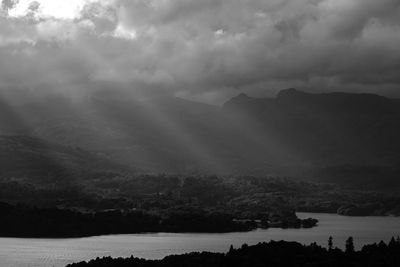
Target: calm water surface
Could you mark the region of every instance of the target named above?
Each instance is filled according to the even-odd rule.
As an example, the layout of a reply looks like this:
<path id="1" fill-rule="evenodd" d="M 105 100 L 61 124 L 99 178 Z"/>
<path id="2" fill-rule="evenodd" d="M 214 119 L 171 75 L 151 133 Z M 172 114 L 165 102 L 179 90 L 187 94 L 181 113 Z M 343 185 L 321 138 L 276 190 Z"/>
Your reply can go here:
<path id="1" fill-rule="evenodd" d="M 358 248 L 364 244 L 376 242 L 383 240 L 388 241 L 390 237 L 400 235 L 400 217 L 347 217 L 331 214 L 297 213 L 300 218 L 312 217 L 319 219 L 319 226 L 311 229 L 279 229 L 257 230 L 251 232 L 220 234 L 176 234 L 164 233 L 102 236 L 86 238 L 64 239 L 36 239 L 0 238 L 0 267 L 60 267 L 70 263 L 104 256 L 123 257 L 128 257 L 132 255 L 149 259 L 158 259 L 170 254 L 178 254 L 195 251 L 226 252 L 232 243 L 235 248 L 244 243 L 252 244 L 272 240 L 279 240 L 296 241 L 307 244 L 315 241 L 321 245 L 326 245 L 328 237 L 332 235 L 334 239 L 334 245 L 343 248 L 345 240 L 350 236 L 354 237 L 356 247 Z"/>

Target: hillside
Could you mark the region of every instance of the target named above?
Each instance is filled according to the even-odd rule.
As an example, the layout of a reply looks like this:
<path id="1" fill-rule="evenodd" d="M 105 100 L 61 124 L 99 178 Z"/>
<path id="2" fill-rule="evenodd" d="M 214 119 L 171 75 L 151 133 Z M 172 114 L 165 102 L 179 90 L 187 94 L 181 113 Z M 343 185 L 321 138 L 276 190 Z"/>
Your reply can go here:
<path id="1" fill-rule="evenodd" d="M 229 175 L 283 175 L 299 177 L 312 177 L 329 181 L 351 182 L 360 183 L 378 181 L 383 185 L 397 179 L 400 164 L 400 105 L 398 101 L 376 95 L 340 93 L 311 94 L 292 89 L 282 91 L 274 98 L 253 98 L 242 94 L 225 103 L 222 108 L 164 95 L 145 99 L 137 99 L 122 92 L 110 94 L 99 91 L 77 101 L 72 101 L 57 95 L 15 102 L 4 99 L 0 102 L 1 134 L 34 136 L 47 142 L 65 147 L 79 147 L 91 154 L 142 173 L 220 174 Z M 68 169 L 78 170 L 83 166 L 88 166 L 84 152 L 70 149 L 68 153 L 51 152 L 46 164 L 56 166 L 60 161 L 68 165 Z M 26 161 L 14 160 L 3 158 L 4 167 Z M 47 156 L 47 152 L 40 156 L 42 162 Z"/>
<path id="2" fill-rule="evenodd" d="M 0 138 L 0 177 L 1 181 L 11 179 L 15 181 L 23 181 L 35 184 L 41 184 L 48 185 L 52 183 L 72 183 L 91 172 L 95 172 L 103 170 L 122 169 L 122 166 L 109 162 L 108 160 L 76 147 L 69 147 L 49 142 L 37 138 L 26 136 L 8 136 L 2 135 Z"/>
<path id="3" fill-rule="evenodd" d="M 333 179 L 363 178 L 378 179 L 385 177 L 390 179 L 395 177 L 399 170 L 400 152 L 400 108 L 398 101 L 375 95 L 365 94 L 332 93 L 322 94 L 310 94 L 291 89 L 280 91 L 275 99 L 259 99 L 241 95 L 231 100 L 224 105 L 224 111 L 237 117 L 241 124 L 251 121 L 253 126 L 266 135 L 273 136 L 280 143 L 284 144 L 305 161 L 312 165 L 311 169 L 317 176 L 326 175 Z"/>

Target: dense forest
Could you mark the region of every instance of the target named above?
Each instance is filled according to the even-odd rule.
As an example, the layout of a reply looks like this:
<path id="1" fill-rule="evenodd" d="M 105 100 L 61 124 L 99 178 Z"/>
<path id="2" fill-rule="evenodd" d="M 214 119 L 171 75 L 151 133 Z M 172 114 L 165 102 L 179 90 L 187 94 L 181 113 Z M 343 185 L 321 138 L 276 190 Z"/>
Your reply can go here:
<path id="1" fill-rule="evenodd" d="M 68 265 L 68 267 L 168 267 L 174 266 L 189 267 L 230 267 L 241 266 L 254 267 L 263 266 L 286 267 L 295 267 L 330 266 L 334 267 L 341 266 L 376 266 L 395 267 L 400 266 L 400 239 L 395 240 L 394 238 L 387 244 L 382 241 L 378 244 L 365 245 L 360 251 L 355 251 L 352 237 L 350 237 L 346 242 L 346 247 L 345 251 L 335 248 L 331 237 L 328 241 L 328 248 L 324 248 L 314 243 L 307 246 L 296 242 L 274 241 L 267 243 L 262 243 L 252 246 L 244 244 L 241 248 L 235 249 L 231 247 L 227 253 L 222 253 L 198 252 L 181 255 L 168 256 L 161 260 L 148 260 L 131 257 L 126 259 L 120 258 L 114 259 L 110 257 L 100 258 L 86 262 L 77 263 Z"/>
<path id="2" fill-rule="evenodd" d="M 252 229 L 256 226 L 250 223 L 246 224 L 235 222 L 231 216 L 227 214 L 217 213 L 206 213 L 201 210 L 190 209 L 170 211 L 162 216 L 143 211 L 126 211 L 112 210 L 90 213 L 83 213 L 75 211 L 58 209 L 54 208 L 42 209 L 20 205 L 14 206 L 2 203 L 0 203 L 0 212 L 1 216 L 0 225 L 0 236 L 19 237 L 78 237 L 111 234 L 141 233 L 146 232 L 219 232 L 244 231 Z"/>
<path id="3" fill-rule="evenodd" d="M 5 178 L 0 181 L 0 201 L 11 203 L 28 203 L 40 207 L 53 207 L 95 211 L 110 209 L 144 209 L 156 212 L 176 207 L 189 206 L 209 210 L 215 210 L 233 214 L 235 218 L 248 219 L 260 219 L 260 214 L 267 212 L 290 211 L 324 212 L 355 216 L 376 215 L 400 215 L 400 197 L 396 194 L 389 192 L 381 192 L 354 187 L 346 187 L 333 184 L 304 181 L 296 179 L 277 177 L 261 177 L 245 176 L 231 177 L 194 175 L 190 176 L 178 175 L 134 175 L 110 171 L 101 171 L 94 173 L 89 173 L 85 179 L 59 183 L 49 183 L 38 181 L 29 181 L 20 177 Z"/>
<path id="4" fill-rule="evenodd" d="M 337 213 L 343 215 L 400 215 L 400 197 L 390 192 L 378 192 L 357 186 L 321 183 L 285 177 L 257 176 L 223 176 L 209 175 L 137 174 L 112 163 L 89 152 L 76 148 L 67 147 L 24 136 L 0 138 L 1 151 L 0 192 L 1 212 L 1 236 L 65 237 L 120 233 L 158 232 L 222 232 L 250 230 L 259 227 L 299 228 L 316 226 L 317 222 L 313 219 L 301 220 L 296 216 L 296 211 Z M 23 163 L 30 162 L 29 166 Z"/>
<path id="5" fill-rule="evenodd" d="M 253 220 L 243 220 L 235 219 L 232 214 L 186 206 L 172 208 L 158 213 L 145 210 L 106 210 L 95 212 L 82 212 L 64 209 L 52 208 L 39 208 L 22 205 L 12 205 L 0 202 L 0 236 L 4 237 L 77 237 L 112 234 L 120 234 L 154 232 L 205 232 L 210 233 L 219 232 L 248 231 L 260 227 L 266 228 L 271 227 L 311 227 L 316 225 L 317 220 L 311 218 L 307 219 L 298 219 L 294 214 L 291 216 L 287 215 L 279 217 L 275 214 L 265 218 L 260 222 Z M 281 224 L 273 225 L 274 220 L 281 220 Z"/>

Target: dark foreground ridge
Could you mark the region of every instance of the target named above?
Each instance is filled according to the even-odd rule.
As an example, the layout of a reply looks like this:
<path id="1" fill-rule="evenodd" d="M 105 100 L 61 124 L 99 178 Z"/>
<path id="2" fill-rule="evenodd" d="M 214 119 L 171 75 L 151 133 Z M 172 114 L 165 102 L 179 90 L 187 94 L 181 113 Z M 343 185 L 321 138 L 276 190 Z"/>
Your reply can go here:
<path id="1" fill-rule="evenodd" d="M 393 239 L 387 244 L 381 241 L 379 244 L 366 245 L 359 251 L 354 251 L 353 239 L 350 237 L 346 243 L 346 252 L 336 248 L 332 248 L 332 240 L 329 241 L 330 246 L 329 250 L 315 244 L 305 246 L 295 242 L 273 241 L 252 246 L 244 244 L 241 248 L 237 249 L 230 248 L 229 252 L 225 254 L 221 253 L 198 252 L 181 255 L 176 255 L 168 256 L 161 260 L 148 260 L 131 257 L 129 258 L 118 258 L 114 259 L 110 257 L 100 258 L 86 262 L 77 263 L 68 265 L 67 267 L 157 267 L 184 266 L 196 267 L 197 266 L 218 267 L 225 267 L 245 266 L 249 267 L 262 266 L 332 266 L 400 266 L 400 239 Z"/>

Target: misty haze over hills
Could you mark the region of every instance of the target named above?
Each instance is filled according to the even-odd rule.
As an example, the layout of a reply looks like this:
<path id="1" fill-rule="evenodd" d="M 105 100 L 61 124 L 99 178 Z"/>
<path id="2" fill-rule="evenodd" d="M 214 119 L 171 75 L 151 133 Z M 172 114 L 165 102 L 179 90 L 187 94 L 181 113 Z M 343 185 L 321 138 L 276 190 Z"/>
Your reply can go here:
<path id="1" fill-rule="evenodd" d="M 373 1 L 369 0 L 336 1 L 332 0 L 272 1 L 227 1 L 87 0 L 63 1 L 2 0 L 0 7 L 0 134 L 10 136 L 22 135 L 40 139 L 48 147 L 55 145 L 77 148 L 138 173 L 146 172 L 281 175 L 350 180 L 390 180 L 396 175 L 399 155 L 399 100 L 372 95 L 350 93 L 374 93 L 391 97 L 399 97 L 399 24 L 400 5 L 398 0 Z M 303 88 L 315 95 L 285 89 L 274 98 L 258 99 L 241 95 L 218 107 L 189 101 L 184 99 L 220 104 L 240 91 L 263 97 L 275 94 L 277 88 Z M 317 94 L 337 90 L 345 92 Z"/>
<path id="2" fill-rule="evenodd" d="M 2 98 L 0 108 L 0 118 L 1 145 L 9 148 L 6 154 L 21 155 L 20 146 L 14 146 L 17 139 L 32 151 L 45 149 L 45 153 L 40 152 L 42 161 L 47 161 L 46 154 L 63 155 L 60 166 L 75 166 L 74 162 L 83 162 L 89 168 L 97 164 L 87 163 L 103 160 L 110 169 L 121 168 L 139 173 L 161 173 L 242 175 L 274 175 L 313 178 L 325 181 L 353 182 L 362 184 L 394 182 L 400 171 L 400 101 L 370 94 L 333 93 L 311 94 L 292 89 L 283 90 L 274 98 L 255 98 L 242 94 L 226 102 L 222 107 L 218 107 L 163 95 L 139 100 L 127 94 L 107 94 L 100 92 L 75 102 L 59 96 L 50 96 L 33 100 L 15 102 Z M 29 136 L 39 138 L 28 142 Z"/>

